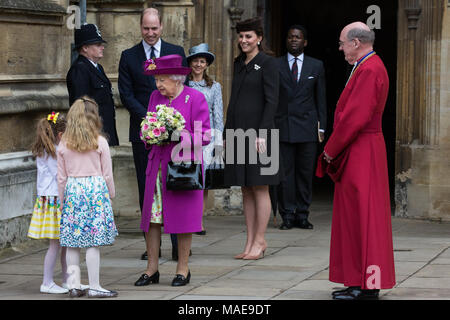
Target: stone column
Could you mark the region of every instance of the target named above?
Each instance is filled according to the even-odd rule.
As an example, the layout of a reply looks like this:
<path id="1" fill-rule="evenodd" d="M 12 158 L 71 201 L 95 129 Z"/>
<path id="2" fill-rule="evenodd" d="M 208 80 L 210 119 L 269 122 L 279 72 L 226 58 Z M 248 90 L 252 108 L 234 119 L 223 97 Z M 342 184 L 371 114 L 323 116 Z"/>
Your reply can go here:
<path id="1" fill-rule="evenodd" d="M 441 124 L 440 114 L 445 104 L 441 104 L 441 67 L 442 59 L 441 55 L 442 33 L 444 24 L 444 12 L 449 9 L 445 6 L 446 0 L 401 0 L 399 3 L 398 80 L 397 116 L 396 169 L 396 216 L 416 217 L 434 219 L 450 219 L 450 214 L 443 209 L 449 207 L 448 201 L 450 192 L 450 187 L 445 174 L 450 169 L 449 162 L 441 155 L 449 147 L 442 144 L 441 132 L 440 127 L 449 123 Z"/>

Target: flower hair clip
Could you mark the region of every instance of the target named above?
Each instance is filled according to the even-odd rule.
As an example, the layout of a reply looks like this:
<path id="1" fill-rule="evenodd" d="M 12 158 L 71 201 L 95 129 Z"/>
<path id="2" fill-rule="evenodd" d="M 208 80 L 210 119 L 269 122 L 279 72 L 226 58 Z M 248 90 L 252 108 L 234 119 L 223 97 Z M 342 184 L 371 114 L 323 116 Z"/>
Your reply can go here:
<path id="1" fill-rule="evenodd" d="M 52 112 L 52 113 L 47 116 L 47 120 L 50 121 L 52 121 L 55 125 L 59 115 L 59 113 Z"/>

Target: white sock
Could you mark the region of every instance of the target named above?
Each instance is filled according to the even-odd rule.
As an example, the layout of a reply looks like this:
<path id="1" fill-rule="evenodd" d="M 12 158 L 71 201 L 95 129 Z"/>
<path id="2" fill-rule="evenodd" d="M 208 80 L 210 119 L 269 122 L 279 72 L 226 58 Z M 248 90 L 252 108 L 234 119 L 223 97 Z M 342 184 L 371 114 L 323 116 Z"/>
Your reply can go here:
<path id="1" fill-rule="evenodd" d="M 93 248 L 88 248 L 86 251 L 86 262 L 88 271 L 89 283 L 89 288 L 92 289 L 100 291 L 108 292 L 108 290 L 104 289 L 100 286 L 99 280 L 100 260 L 100 251 L 98 247 L 91 247 Z"/>
<path id="2" fill-rule="evenodd" d="M 62 272 L 62 281 L 63 283 L 67 283 L 68 276 L 69 276 L 67 272 L 67 263 L 66 256 L 67 248 L 65 247 L 61 247 L 61 252 L 60 257 Z"/>
<path id="3" fill-rule="evenodd" d="M 80 253 L 80 249 L 78 248 L 67 248 L 66 256 L 67 266 L 67 273 L 68 275 L 67 280 L 68 288 L 71 289 L 75 288 L 76 289 L 81 289 L 80 278 L 80 269 L 79 265 Z"/>
<path id="4" fill-rule="evenodd" d="M 60 247 L 59 244 L 59 240 L 50 239 L 49 242 L 49 247 L 45 256 L 44 263 L 43 281 L 43 285 L 47 286 L 47 287 L 51 285 L 54 281 L 53 279 L 54 269 L 58 252 Z"/>

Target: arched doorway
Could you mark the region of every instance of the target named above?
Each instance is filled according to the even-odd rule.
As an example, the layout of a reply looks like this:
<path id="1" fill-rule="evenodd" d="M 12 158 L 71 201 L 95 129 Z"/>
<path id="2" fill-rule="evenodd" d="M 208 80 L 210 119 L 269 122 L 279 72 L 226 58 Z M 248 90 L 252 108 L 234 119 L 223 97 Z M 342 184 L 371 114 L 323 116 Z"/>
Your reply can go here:
<path id="1" fill-rule="evenodd" d="M 367 13 L 368 8 L 374 4 L 380 8 L 381 28 L 375 30 L 376 35 L 375 50 L 383 60 L 388 71 L 390 82 L 390 91 L 383 118 L 383 132 L 385 136 L 387 152 L 392 204 L 394 200 L 395 147 L 396 131 L 396 87 L 397 55 L 397 19 L 398 5 L 397 1 L 387 0 L 362 0 L 358 1 L 350 0 L 337 1 L 331 0 L 304 1 L 298 0 L 265 0 L 264 2 L 260 1 L 261 14 L 265 15 L 266 27 L 268 31 L 268 40 L 272 50 L 279 56 L 286 54 L 285 41 L 288 27 L 294 24 L 302 24 L 308 31 L 308 45 L 304 53 L 323 61 L 326 70 L 328 113 L 327 138 L 332 131 L 334 112 L 338 98 L 344 87 L 352 68 L 344 59 L 342 53 L 338 51 L 338 41 L 341 30 L 346 25 L 355 21 L 361 21 L 366 22 L 368 18 L 372 16 L 373 12 Z M 330 184 L 330 180 L 315 180 L 315 188 L 321 188 Z"/>

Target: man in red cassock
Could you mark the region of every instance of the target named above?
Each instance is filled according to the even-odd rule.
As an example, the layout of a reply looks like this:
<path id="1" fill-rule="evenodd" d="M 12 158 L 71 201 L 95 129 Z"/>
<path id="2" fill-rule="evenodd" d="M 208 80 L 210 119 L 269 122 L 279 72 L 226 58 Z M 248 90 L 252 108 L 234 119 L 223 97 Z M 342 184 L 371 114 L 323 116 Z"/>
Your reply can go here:
<path id="1" fill-rule="evenodd" d="M 368 26 L 361 22 L 355 22 L 345 27 L 340 34 L 339 50 L 344 52 L 345 60 L 354 67 L 346 86 L 339 99 L 335 113 L 333 133 L 329 139 L 319 160 L 318 175 L 322 177 L 325 172 L 329 174 L 335 182 L 330 252 L 330 260 L 329 277 L 330 281 L 344 284 L 348 288 L 333 292 L 333 299 L 341 300 L 378 299 L 380 289 L 391 289 L 395 284 L 395 279 L 388 174 L 385 143 L 382 131 L 382 116 L 388 94 L 389 81 L 386 69 L 382 61 L 373 50 L 375 35 Z"/>

